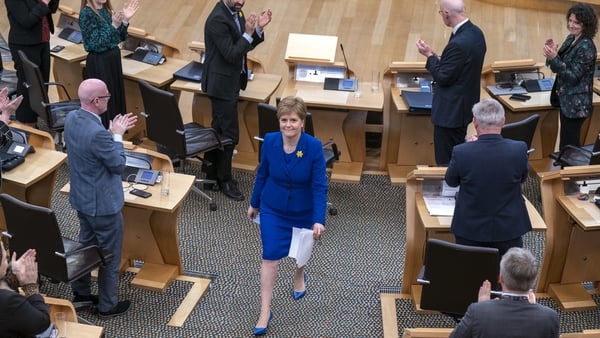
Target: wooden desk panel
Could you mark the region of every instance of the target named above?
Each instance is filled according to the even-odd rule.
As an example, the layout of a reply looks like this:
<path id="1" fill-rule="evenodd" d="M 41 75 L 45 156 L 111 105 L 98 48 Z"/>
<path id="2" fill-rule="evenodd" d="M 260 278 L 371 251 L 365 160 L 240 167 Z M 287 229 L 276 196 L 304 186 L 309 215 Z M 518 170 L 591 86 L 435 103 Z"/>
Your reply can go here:
<path id="1" fill-rule="evenodd" d="M 241 90 L 238 105 L 239 139 L 237 147 L 238 154 L 234 157 L 232 165 L 236 168 L 253 172 L 258 164 L 258 142 L 253 139 L 258 133 L 258 122 L 257 105 L 261 102 L 268 103 L 271 97 L 278 87 L 282 79 L 280 75 L 271 74 L 255 73 L 253 80 L 248 82 L 246 90 Z M 212 106 L 209 97 L 201 90 L 201 83 L 179 80 L 177 80 L 170 85 L 170 90 L 178 95 L 182 91 L 193 92 L 193 96 L 192 113 L 193 121 L 205 126 L 210 126 L 212 119 Z"/>
<path id="2" fill-rule="evenodd" d="M 51 53 L 52 59 L 52 70 L 55 82 L 58 82 L 64 85 L 71 98 L 74 99 L 78 98 L 78 87 L 83 79 L 83 69 L 80 65 L 80 62 L 85 60 L 87 56 L 87 52 L 83 49 L 83 44 L 75 44 L 69 41 L 59 38 L 57 34 L 51 36 L 50 43 L 51 47 L 58 45 L 66 46 L 61 52 Z M 68 100 L 68 98 L 62 90 L 57 90 L 59 99 L 62 101 Z"/>
<path id="3" fill-rule="evenodd" d="M 597 176 L 600 166 L 581 166 L 579 167 L 569 167 L 543 176 L 541 182 L 541 193 L 544 216 L 548 227 L 543 265 L 538 284 L 538 288 L 548 292 L 559 304 L 565 310 L 579 310 L 596 308 L 596 304 L 582 284 L 585 280 L 596 282 L 600 280 L 600 251 L 597 246 L 600 241 L 600 209 L 588 201 L 580 201 L 575 196 L 565 195 L 565 182 L 581 179 L 592 176 Z"/>
<path id="4" fill-rule="evenodd" d="M 140 269 L 132 281 L 132 285 L 156 291 L 164 291 L 177 276 L 183 274 L 183 264 L 179 249 L 178 232 L 178 220 L 181 204 L 191 189 L 195 181 L 195 176 L 171 172 L 170 177 L 170 193 L 166 197 L 160 194 L 160 184 L 149 187 L 145 190 L 153 194 L 146 199 L 129 194 L 129 184 L 124 183 L 125 204 L 122 211 L 124 219 L 124 229 L 122 253 L 122 262 L 142 261 L 144 265 Z M 147 149 L 137 149 L 133 150 L 154 156 L 153 168 L 172 170 L 171 161 L 167 156 Z M 67 184 L 61 189 L 61 193 L 68 194 L 71 185 Z M 129 264 L 121 264 L 125 267 Z"/>
<path id="5" fill-rule="evenodd" d="M 371 92 L 371 82 L 359 81 L 359 88 L 357 92 L 334 91 L 324 90 L 322 83 L 298 82 L 290 81 L 281 96 L 299 96 L 304 100 L 312 116 L 314 122 L 315 136 L 322 141 L 327 141 L 332 138 L 341 153 L 340 161 L 334 164 L 332 180 L 355 182 L 360 180 L 366 155 L 366 139 L 365 134 L 367 130 L 366 119 L 368 111 L 383 112 L 384 96 L 382 90 Z"/>
<path id="6" fill-rule="evenodd" d="M 63 153 L 54 150 L 54 144 L 52 136 L 47 133 L 16 122 L 11 122 L 9 126 L 25 131 L 29 133 L 29 143 L 34 146 L 36 152 L 27 155 L 24 163 L 9 171 L 3 172 L 2 177 L 2 184 L 1 191 L 9 194 L 21 200 L 29 203 L 46 207 L 50 207 L 52 194 L 56 180 L 57 172 L 60 165 L 65 162 L 67 155 Z M 0 207 L 0 229 L 6 229 L 3 213 Z"/>
<path id="7" fill-rule="evenodd" d="M 443 217 L 431 216 L 427 210 L 422 195 L 422 185 L 424 180 L 442 180 L 445 174 L 446 168 L 442 167 L 429 167 L 417 169 L 409 173 L 406 183 L 406 251 L 404 269 L 402 281 L 402 293 L 411 294 L 412 290 L 412 286 L 416 284 L 417 277 L 422 266 L 423 262 L 425 247 L 427 238 L 431 237 L 440 238 L 446 240 L 453 240 L 453 236 L 450 231 L 451 217 Z M 547 227 L 543 219 L 532 204 L 525 198 L 526 205 L 532 225 L 532 231 L 546 231 Z"/>

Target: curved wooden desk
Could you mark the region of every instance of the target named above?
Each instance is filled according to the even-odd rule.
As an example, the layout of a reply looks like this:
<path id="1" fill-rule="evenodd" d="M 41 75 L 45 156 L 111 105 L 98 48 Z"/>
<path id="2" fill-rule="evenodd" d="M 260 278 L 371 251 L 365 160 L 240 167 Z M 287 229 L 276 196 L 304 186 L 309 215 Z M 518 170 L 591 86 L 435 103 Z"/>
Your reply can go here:
<path id="1" fill-rule="evenodd" d="M 318 83 L 290 80 L 282 95 L 284 97 L 292 95 L 302 97 L 312 115 L 316 137 L 325 142 L 331 139 L 336 143 L 341 154 L 340 161 L 334 164 L 331 179 L 339 181 L 354 182 L 359 182 L 366 156 L 366 148 L 365 133 L 367 129 L 366 119 L 368 111 L 383 112 L 384 98 L 383 90 L 371 92 L 371 82 L 359 81 L 359 96 L 352 92 L 324 90 L 323 83 Z"/>
<path id="2" fill-rule="evenodd" d="M 21 200 L 29 203 L 46 207 L 50 207 L 51 201 L 51 196 L 55 185 L 58 168 L 66 160 L 67 154 L 56 151 L 53 139 L 51 135 L 43 131 L 15 122 L 11 122 L 10 127 L 28 132 L 28 143 L 34 147 L 35 152 L 27 155 L 24 163 L 9 171 L 3 172 L 2 177 L 2 192 L 7 193 Z M 0 229 L 6 229 L 3 213 L 0 210 Z"/>
<path id="3" fill-rule="evenodd" d="M 564 310 L 573 310 L 594 309 L 598 306 L 581 283 L 587 281 L 596 282 L 600 281 L 600 250 L 598 244 L 600 240 L 600 210 L 593 202 L 577 200 L 577 193 L 565 194 L 565 187 L 574 181 L 600 177 L 600 165 L 590 166 L 567 167 L 562 170 L 544 175 L 541 180 L 542 201 L 544 216 L 548 229 L 546 236 L 545 262 L 546 270 L 542 270 L 538 287 L 548 291 L 557 301 Z"/>
<path id="4" fill-rule="evenodd" d="M 130 187 L 125 189 L 125 205 L 122 212 L 124 219 L 124 232 L 122 252 L 122 269 L 132 265 L 133 260 L 143 261 L 143 266 L 139 270 L 136 276 L 132 281 L 132 285 L 156 291 L 164 291 L 176 277 L 183 273 L 183 265 L 179 249 L 178 234 L 178 219 L 182 202 L 189 192 L 195 180 L 194 176 L 172 172 L 170 176 L 170 193 L 167 197 L 160 194 L 160 184 L 149 186 L 146 191 L 153 193 L 151 197 L 146 199 L 129 194 Z M 155 156 L 152 167 L 156 170 L 173 170 L 171 162 L 167 156 L 154 151 L 136 147 L 133 151 Z M 67 185 L 61 189 L 61 193 L 68 193 L 71 186 Z"/>
<path id="5" fill-rule="evenodd" d="M 254 171 L 258 164 L 258 142 L 253 139 L 258 133 L 258 122 L 257 105 L 261 102 L 268 103 L 271 97 L 278 87 L 282 79 L 280 75 L 260 73 L 255 73 L 253 80 L 248 82 L 246 90 L 240 91 L 238 106 L 239 136 L 239 142 L 237 146 L 237 153 L 234 158 L 232 165 L 236 168 L 249 171 Z M 193 93 L 192 115 L 193 121 L 205 126 L 210 126 L 212 119 L 212 107 L 209 97 L 201 90 L 201 83 L 193 82 L 182 80 L 177 80 L 170 85 L 170 90 L 177 95 L 184 91 Z"/>
<path id="6" fill-rule="evenodd" d="M 446 171 L 446 167 L 423 167 L 409 173 L 406 183 L 406 251 L 402 284 L 402 293 L 412 295 L 416 305 L 420 304 L 420 287 L 417 283 L 417 278 L 423 262 L 426 241 L 428 237 L 437 238 L 449 241 L 454 241 L 454 236 L 450 231 L 451 217 L 430 216 L 422 196 L 424 180 L 443 180 Z M 527 208 L 532 225 L 532 231 L 546 231 L 547 227 L 543 219 L 531 203 L 525 198 Z M 547 267 L 545 258 L 541 268 Z M 538 286 L 538 291 L 541 291 L 541 286 Z"/>

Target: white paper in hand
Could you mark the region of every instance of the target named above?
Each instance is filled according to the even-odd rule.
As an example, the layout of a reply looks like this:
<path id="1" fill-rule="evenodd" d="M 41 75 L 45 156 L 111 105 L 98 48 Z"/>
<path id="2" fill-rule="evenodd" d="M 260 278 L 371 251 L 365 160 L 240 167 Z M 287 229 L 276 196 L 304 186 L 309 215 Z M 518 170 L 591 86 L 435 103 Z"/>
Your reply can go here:
<path id="1" fill-rule="evenodd" d="M 314 244 L 313 231 L 310 229 L 299 228 L 293 227 L 292 240 L 291 239 L 290 250 L 288 256 L 296 259 L 298 268 L 306 265 L 311 255 L 313 246 Z"/>

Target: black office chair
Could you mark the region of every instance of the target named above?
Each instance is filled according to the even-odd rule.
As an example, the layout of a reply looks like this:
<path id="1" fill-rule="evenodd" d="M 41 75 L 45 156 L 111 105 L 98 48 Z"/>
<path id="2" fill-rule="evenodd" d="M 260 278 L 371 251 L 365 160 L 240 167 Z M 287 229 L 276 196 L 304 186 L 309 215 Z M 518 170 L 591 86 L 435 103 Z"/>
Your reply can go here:
<path id="1" fill-rule="evenodd" d="M 567 145 L 558 152 L 555 152 L 549 155 L 554 160 L 553 164 L 562 168 L 569 166 L 576 166 L 595 165 L 600 164 L 600 134 L 598 134 L 594 144 L 587 145 L 576 147 L 578 146 Z"/>
<path id="2" fill-rule="evenodd" d="M 224 146 L 233 144 L 231 139 L 222 137 L 212 128 L 205 127 L 193 122 L 184 125 L 177 100 L 173 93 L 155 87 L 140 79 L 139 84 L 145 111 L 141 113 L 146 119 L 147 138 L 156 143 L 157 150 L 169 156 L 173 162 L 174 166 L 180 166 L 185 172 L 185 159 L 194 158 L 204 161 L 200 154 L 216 149 L 223 149 Z M 217 210 L 217 205 L 211 197 L 193 185 L 192 190 L 208 200 L 212 211 Z M 196 183 L 208 184 L 217 182 L 210 180 L 197 178 Z M 212 165 L 205 162 L 204 165 Z"/>
<path id="3" fill-rule="evenodd" d="M 258 113 L 259 135 L 255 139 L 259 141 L 259 161 L 262 147 L 262 141 L 266 133 L 280 131 L 279 122 L 276 115 L 277 113 L 277 107 L 264 103 L 258 103 Z M 327 167 L 331 168 L 334 162 L 338 161 L 340 156 L 337 145 L 331 140 L 323 144 L 323 151 Z M 314 127 L 312 119 L 312 115 L 308 112 L 305 120 L 304 131 L 309 135 L 314 136 Z M 338 211 L 332 202 L 328 202 L 329 215 L 337 215 Z"/>
<path id="4" fill-rule="evenodd" d="M 95 245 L 85 246 L 79 242 L 71 240 L 62 236 L 53 210 L 48 208 L 27 203 L 3 192 L 0 197 L 7 228 L 3 233 L 9 240 L 10 250 L 20 256 L 27 250 L 31 248 L 35 249 L 39 273 L 55 283 L 62 282 L 68 283 L 79 278 L 105 263 L 114 257 L 111 253 L 102 249 Z"/>
<path id="5" fill-rule="evenodd" d="M 52 82 L 44 83 L 40 69 L 36 64 L 30 61 L 22 51 L 17 51 L 22 62 L 26 81 L 25 86 L 28 91 L 30 103 L 30 107 L 47 126 L 52 131 L 56 133 L 57 137 L 56 143 L 63 149 L 63 143 L 62 134 L 64 130 L 64 124 L 67 113 L 80 108 L 80 101 L 77 99 L 72 99 L 63 84 L 56 82 Z M 50 102 L 48 95 L 48 86 L 53 85 L 61 87 L 68 97 L 68 101 L 54 102 Z"/>
<path id="6" fill-rule="evenodd" d="M 501 135 L 505 138 L 510 139 L 524 141 L 527 145 L 530 153 L 535 149 L 531 148 L 533 138 L 540 117 L 539 114 L 534 114 L 522 120 L 510 123 L 504 125 L 501 131 Z"/>
<path id="7" fill-rule="evenodd" d="M 498 287 L 497 282 L 499 274 L 499 254 L 496 248 L 468 246 L 448 242 L 437 239 L 429 238 L 427 241 L 423 268 L 417 282 L 423 284 L 420 307 L 424 309 L 438 311 L 457 319 L 463 316 L 468 306 L 478 300 L 478 291 L 484 280 L 489 280 L 492 284 L 492 291 Z"/>

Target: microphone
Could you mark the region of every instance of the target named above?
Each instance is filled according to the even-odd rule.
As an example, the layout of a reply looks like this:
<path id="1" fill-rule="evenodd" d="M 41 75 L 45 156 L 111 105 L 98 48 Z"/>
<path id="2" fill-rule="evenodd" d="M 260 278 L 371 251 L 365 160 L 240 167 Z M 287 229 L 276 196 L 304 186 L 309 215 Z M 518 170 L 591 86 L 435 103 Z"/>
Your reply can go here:
<path id="1" fill-rule="evenodd" d="M 349 68 L 348 64 L 344 50 L 343 45 L 344 44 L 340 43 L 340 46 L 344 60 L 345 66 L 346 67 L 345 71 L 346 79 L 350 78 L 349 77 Z"/>

